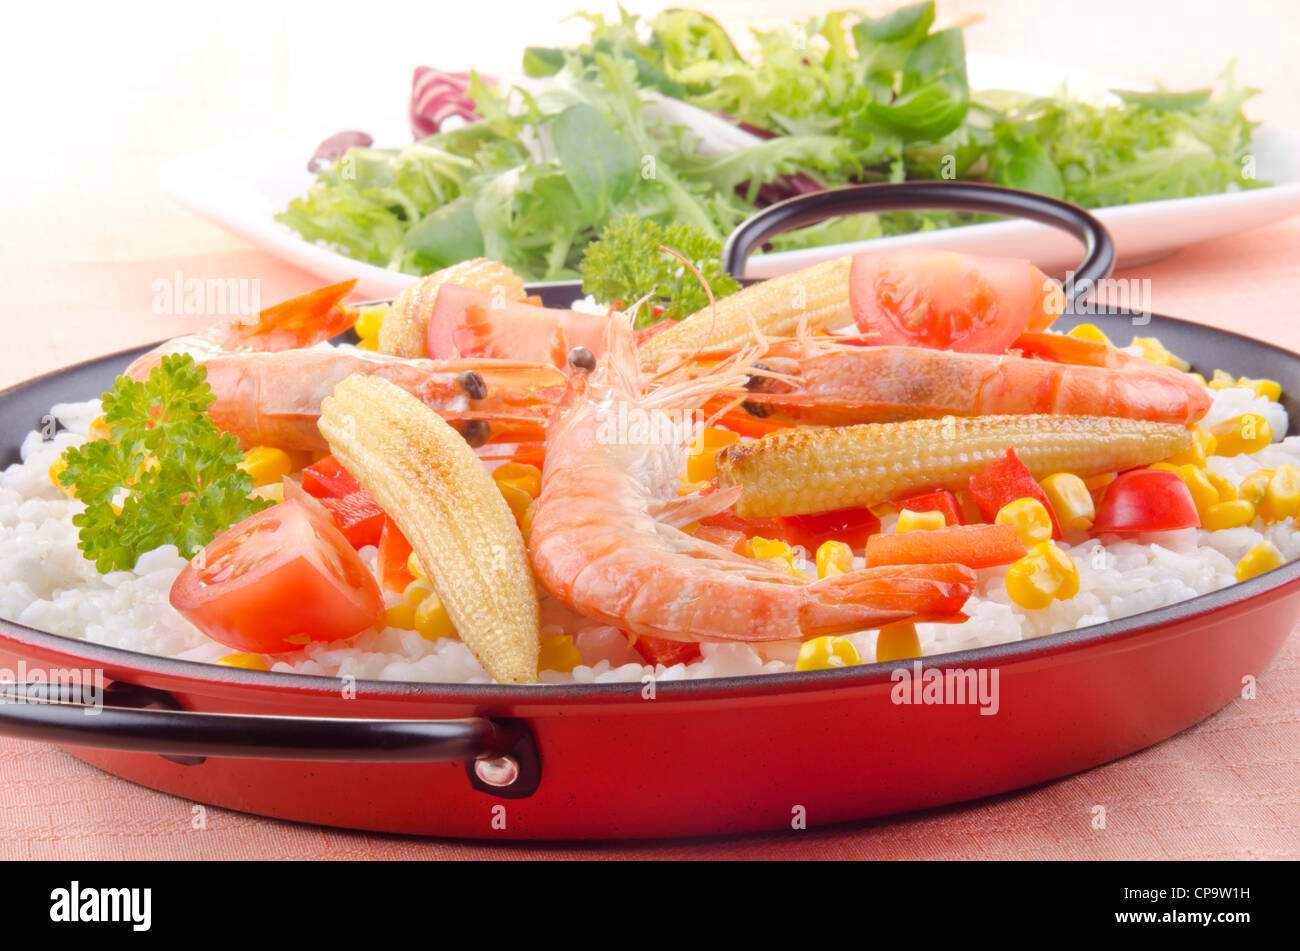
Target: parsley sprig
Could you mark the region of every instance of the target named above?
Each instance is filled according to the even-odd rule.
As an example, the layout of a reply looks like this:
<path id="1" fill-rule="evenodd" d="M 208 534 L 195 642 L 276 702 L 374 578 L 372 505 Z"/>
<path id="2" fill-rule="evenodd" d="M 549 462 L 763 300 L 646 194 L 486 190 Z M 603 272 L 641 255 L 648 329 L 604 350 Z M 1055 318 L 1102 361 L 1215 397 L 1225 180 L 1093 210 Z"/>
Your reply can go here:
<path id="1" fill-rule="evenodd" d="M 254 481 L 239 465 L 244 457 L 237 439 L 219 429 L 205 411 L 215 399 L 206 380 L 206 370 L 186 354 L 166 355 L 144 383 L 121 376 L 103 397 L 103 418 L 110 435 L 66 450 L 59 481 L 88 507 L 72 519 L 79 528 L 79 547 L 101 573 L 131 569 L 140 555 L 168 543 L 175 544 L 183 556 L 189 559 L 224 529 L 271 504 L 268 500 L 248 498 Z"/>
<path id="2" fill-rule="evenodd" d="M 630 214 L 609 223 L 596 241 L 585 249 L 582 265 L 584 291 L 603 303 L 611 304 L 619 301 L 628 306 L 648 294 L 652 295 L 648 304 L 664 308 L 662 314 L 655 316 L 647 305 L 635 317 L 635 326 L 639 328 L 655 322 L 661 317 L 681 319 L 706 307 L 709 302 L 707 292 L 696 276 L 676 258 L 662 251 L 661 247 L 671 248 L 690 261 L 704 277 L 717 299 L 734 292 L 741 286 L 720 267 L 721 246 L 700 229 L 680 222 L 665 226 Z"/>

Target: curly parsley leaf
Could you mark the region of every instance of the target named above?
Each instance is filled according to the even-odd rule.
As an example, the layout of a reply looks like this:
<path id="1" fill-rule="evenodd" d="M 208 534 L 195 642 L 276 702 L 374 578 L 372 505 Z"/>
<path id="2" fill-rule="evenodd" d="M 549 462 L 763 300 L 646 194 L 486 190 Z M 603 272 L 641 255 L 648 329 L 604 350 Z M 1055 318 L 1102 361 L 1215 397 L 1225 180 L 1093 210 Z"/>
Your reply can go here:
<path id="1" fill-rule="evenodd" d="M 663 309 L 657 316 L 649 306 L 643 306 L 634 318 L 634 325 L 639 328 L 655 322 L 661 317 L 679 320 L 708 306 L 708 293 L 695 274 L 678 259 L 660 249 L 669 247 L 691 262 L 705 279 L 715 298 L 720 298 L 739 290 L 740 284 L 720 267 L 721 246 L 701 230 L 682 223 L 665 226 L 628 215 L 609 223 L 596 241 L 585 249 L 582 266 L 584 291 L 603 303 L 623 302 L 626 306 L 650 294 L 649 304 Z"/>
<path id="2" fill-rule="evenodd" d="M 103 397 L 104 420 L 110 435 L 65 451 L 60 482 L 88 507 L 72 519 L 79 530 L 79 547 L 101 572 L 132 569 L 140 555 L 166 544 L 175 544 L 186 559 L 192 557 L 220 532 L 272 503 L 249 497 L 253 478 L 239 466 L 244 456 L 236 439 L 218 428 L 205 411 L 215 399 L 206 380 L 206 370 L 186 354 L 166 355 L 144 383 L 121 376 Z"/>

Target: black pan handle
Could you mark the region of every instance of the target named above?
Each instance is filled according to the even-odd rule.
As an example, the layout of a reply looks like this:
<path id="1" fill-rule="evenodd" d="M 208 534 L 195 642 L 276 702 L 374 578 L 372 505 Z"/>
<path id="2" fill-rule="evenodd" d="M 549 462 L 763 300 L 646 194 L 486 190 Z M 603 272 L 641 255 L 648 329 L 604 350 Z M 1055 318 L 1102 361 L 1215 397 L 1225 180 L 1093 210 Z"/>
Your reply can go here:
<path id="1" fill-rule="evenodd" d="M 740 224 L 729 236 L 723 248 L 722 265 L 727 272 L 740 279 L 750 253 L 776 235 L 834 217 L 858 213 L 910 210 L 949 210 L 1019 217 L 1058 227 L 1080 239 L 1085 247 L 1085 256 L 1065 290 L 1067 302 L 1087 295 L 1099 280 L 1110 274 L 1114 263 L 1114 243 L 1108 231 L 1097 218 L 1076 205 L 1034 193 L 987 184 L 949 181 L 860 184 L 792 197 L 765 208 Z"/>
<path id="2" fill-rule="evenodd" d="M 168 694 L 119 682 L 97 696 L 89 685 L 0 682 L 0 734 L 70 746 L 159 754 L 186 765 L 198 765 L 207 756 L 281 760 L 388 763 L 464 762 L 472 786 L 500 798 L 521 798 L 532 794 L 540 780 L 540 761 L 532 734 L 521 720 L 478 717 L 458 720 L 370 719 L 207 713 L 145 707 L 177 706 Z"/>

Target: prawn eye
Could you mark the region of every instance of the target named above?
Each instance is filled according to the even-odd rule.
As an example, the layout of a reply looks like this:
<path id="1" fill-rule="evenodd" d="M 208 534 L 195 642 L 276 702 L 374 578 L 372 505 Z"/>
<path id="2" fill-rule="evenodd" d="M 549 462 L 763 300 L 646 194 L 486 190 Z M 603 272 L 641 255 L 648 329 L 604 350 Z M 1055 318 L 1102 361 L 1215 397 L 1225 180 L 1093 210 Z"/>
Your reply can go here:
<path id="1" fill-rule="evenodd" d="M 574 369 L 586 371 L 590 371 L 594 369 L 596 364 L 595 357 L 591 350 L 583 346 L 579 346 L 572 349 L 568 356 L 568 361 Z"/>
<path id="2" fill-rule="evenodd" d="M 456 423 L 455 427 L 471 448 L 478 448 L 487 442 L 491 434 L 491 426 L 486 420 L 474 419 Z"/>
<path id="3" fill-rule="evenodd" d="M 478 400 L 486 398 L 487 394 L 487 385 L 483 377 L 477 371 L 471 370 L 462 373 L 457 376 L 457 382 L 471 399 Z"/>
<path id="4" fill-rule="evenodd" d="M 751 373 L 748 377 L 744 387 L 750 392 L 764 392 L 771 378 L 758 373 Z M 770 372 L 770 368 L 761 362 L 753 365 L 752 370 Z"/>

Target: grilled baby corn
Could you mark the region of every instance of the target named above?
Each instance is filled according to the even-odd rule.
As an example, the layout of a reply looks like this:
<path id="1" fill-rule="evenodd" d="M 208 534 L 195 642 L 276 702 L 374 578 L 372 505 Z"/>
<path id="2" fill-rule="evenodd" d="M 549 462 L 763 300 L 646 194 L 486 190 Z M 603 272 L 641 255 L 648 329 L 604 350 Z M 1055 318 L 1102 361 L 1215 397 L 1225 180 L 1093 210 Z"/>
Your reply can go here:
<path id="1" fill-rule="evenodd" d="M 1193 437 L 1180 425 L 1109 417 L 1022 415 L 923 420 L 822 429 L 790 429 L 724 449 L 717 457 L 718 487 L 743 486 L 744 491 L 734 510 L 742 518 L 802 514 L 878 504 L 927 488 L 964 489 L 970 477 L 1003 456 L 1010 446 L 1037 479 L 1063 470 L 1083 476 L 1126 469 L 1160 460 L 1189 446 Z"/>
<path id="2" fill-rule="evenodd" d="M 410 358 L 427 356 L 426 339 L 428 324 L 439 289 L 443 284 L 453 284 L 487 292 L 501 291 L 507 299 L 522 299 L 525 295 L 524 281 L 507 266 L 484 258 L 462 262 L 427 276 L 407 287 L 394 301 L 379 330 L 378 345 L 380 352 Z"/>
<path id="3" fill-rule="evenodd" d="M 459 433 L 416 399 L 380 377 L 358 374 L 345 378 L 323 402 L 319 426 L 333 453 L 397 524 L 411 544 L 460 637 L 498 683 L 523 683 L 537 680 L 539 643 L 539 607 L 524 544 L 509 507 L 488 472 Z"/>
<path id="4" fill-rule="evenodd" d="M 650 339 L 638 352 L 643 368 L 654 369 L 668 356 L 701 348 L 735 348 L 753 341 L 753 327 L 768 336 L 793 336 L 805 318 L 810 331 L 835 329 L 854 324 L 849 293 L 849 279 L 852 257 L 842 257 L 759 283 L 717 301 L 716 306 L 703 309 Z"/>

